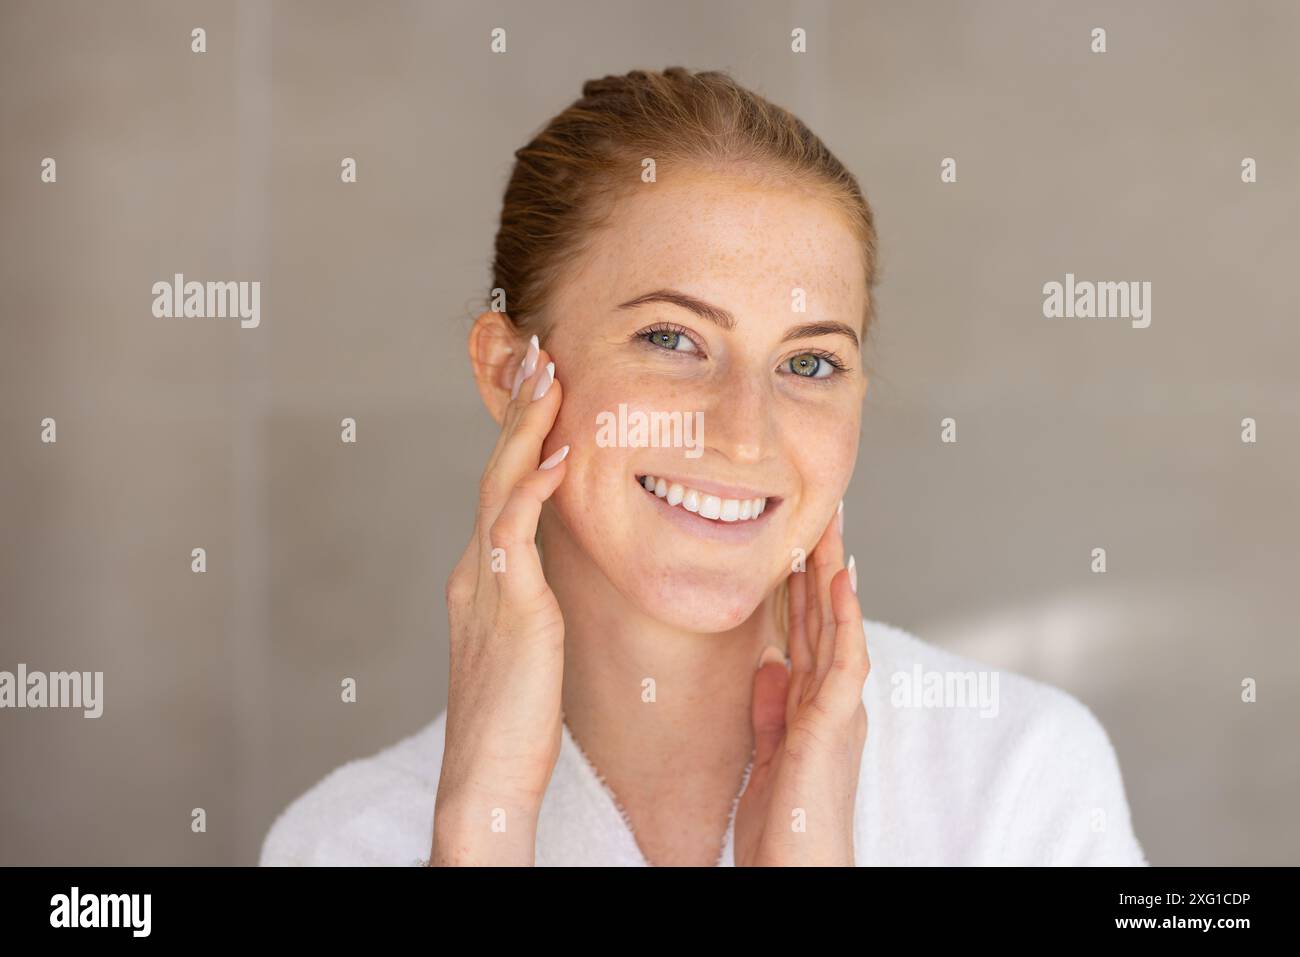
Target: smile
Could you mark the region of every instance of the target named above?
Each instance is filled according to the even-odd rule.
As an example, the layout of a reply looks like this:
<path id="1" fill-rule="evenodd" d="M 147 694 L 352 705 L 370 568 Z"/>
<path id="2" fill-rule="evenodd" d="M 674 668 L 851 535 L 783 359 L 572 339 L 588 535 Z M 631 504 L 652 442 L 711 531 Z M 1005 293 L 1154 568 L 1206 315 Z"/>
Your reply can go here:
<path id="1" fill-rule="evenodd" d="M 693 513 L 704 519 L 727 523 L 749 522 L 758 519 L 768 508 L 770 503 L 776 503 L 779 499 L 759 496 L 734 498 L 713 494 L 661 477 L 645 475 L 637 477 L 638 483 L 649 493 L 663 500 L 666 505 Z"/>

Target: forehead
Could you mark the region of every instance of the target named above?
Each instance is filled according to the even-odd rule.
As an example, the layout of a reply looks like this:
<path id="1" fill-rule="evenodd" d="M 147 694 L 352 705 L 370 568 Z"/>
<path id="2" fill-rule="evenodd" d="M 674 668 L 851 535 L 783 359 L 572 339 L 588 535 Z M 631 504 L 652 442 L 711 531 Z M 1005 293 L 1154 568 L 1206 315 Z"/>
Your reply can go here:
<path id="1" fill-rule="evenodd" d="M 620 198 L 572 273 L 569 291 L 601 303 L 619 302 L 652 289 L 670 287 L 734 311 L 777 310 L 789 315 L 792 289 L 806 290 L 809 313 L 853 322 L 862 314 L 866 296 L 861 245 L 843 212 L 826 194 L 784 184 L 725 174 L 696 173 L 654 183 L 641 183 Z"/>

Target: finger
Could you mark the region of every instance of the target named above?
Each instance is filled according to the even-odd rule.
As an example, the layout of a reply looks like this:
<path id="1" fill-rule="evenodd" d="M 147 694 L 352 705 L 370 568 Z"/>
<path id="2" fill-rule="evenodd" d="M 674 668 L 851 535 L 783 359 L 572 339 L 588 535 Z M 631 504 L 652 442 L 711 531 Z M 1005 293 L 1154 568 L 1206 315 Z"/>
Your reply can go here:
<path id="1" fill-rule="evenodd" d="M 870 666 L 865 629 L 860 606 L 849 569 L 842 569 L 832 578 L 830 592 L 835 624 L 833 642 L 832 662 L 819 691 L 838 713 L 850 713 L 862 702 L 863 687 L 870 670 Z M 840 706 L 846 710 L 839 712 Z"/>
<path id="2" fill-rule="evenodd" d="M 804 594 L 804 636 L 809 655 L 809 666 L 806 673 L 810 683 L 816 671 L 818 640 L 821 630 L 821 622 L 822 608 L 817 599 L 816 558 L 817 546 L 815 543 L 805 562 L 805 570 L 802 574 Z"/>
<path id="3" fill-rule="evenodd" d="M 541 347 L 537 336 L 533 335 L 514 369 L 510 399 L 503 414 L 501 432 L 485 469 L 485 475 L 494 468 L 509 445 L 520 421 L 531 406 L 536 386 L 552 357 Z"/>
<path id="4" fill-rule="evenodd" d="M 814 658 L 808 639 L 807 604 L 806 598 L 809 587 L 809 574 L 805 566 L 805 571 L 791 573 L 787 580 L 788 610 L 788 651 L 790 658 L 790 681 L 787 693 L 787 723 L 793 721 L 795 713 L 803 700 L 805 691 L 812 676 Z"/>
<path id="5" fill-rule="evenodd" d="M 536 372 L 540 355 L 540 345 L 538 336 L 533 334 L 523 350 L 518 356 L 512 355 L 515 360 L 512 372 L 512 386 L 521 385 L 523 379 L 530 377 Z M 512 388 L 511 399 L 502 418 L 501 427 L 496 443 L 485 468 L 484 474 L 490 471 L 499 457 L 500 452 L 506 443 L 518 418 L 518 406 L 515 401 L 521 388 Z"/>
<path id="6" fill-rule="evenodd" d="M 755 749 L 754 768 L 761 768 L 771 761 L 781 745 L 786 725 L 786 706 L 787 690 L 790 678 L 779 649 L 770 647 L 765 650 L 754 679 L 751 713 Z"/>
<path id="7" fill-rule="evenodd" d="M 814 575 L 812 585 L 816 590 L 809 597 L 809 602 L 817 606 L 819 630 L 815 636 L 810 636 L 810 641 L 815 643 L 815 684 L 820 684 L 824 679 L 834 657 L 834 639 L 836 623 L 831 594 L 831 583 L 835 576 L 844 566 L 843 543 L 840 528 L 843 504 L 842 500 L 839 509 L 829 522 L 812 556 Z"/>
<path id="8" fill-rule="evenodd" d="M 520 478 L 538 465 L 541 446 L 553 425 L 561 403 L 562 388 L 556 380 L 556 364 L 544 348 L 538 352 L 537 367 L 532 375 L 522 380 L 520 390 L 507 413 L 509 434 L 496 459 L 495 468 L 505 476 L 516 475 Z"/>
<path id="9" fill-rule="evenodd" d="M 495 520 L 514 486 L 539 465 L 543 443 L 553 427 L 562 400 L 562 388 L 555 379 L 555 366 L 543 349 L 539 354 L 538 367 L 534 375 L 524 380 L 517 399 L 512 401 L 513 411 L 507 413 L 507 422 L 501 447 L 485 472 L 480 488 L 479 527 L 486 528 Z"/>
<path id="10" fill-rule="evenodd" d="M 808 641 L 806 598 L 808 586 L 808 576 L 806 570 L 801 572 L 792 572 L 787 579 L 788 613 L 787 611 L 788 645 L 792 673 L 808 672 L 812 669 L 813 661 L 812 651 Z"/>
<path id="11" fill-rule="evenodd" d="M 570 446 L 566 445 L 555 451 L 538 467 L 518 482 L 501 511 L 488 530 L 489 552 L 489 570 L 497 574 L 502 598 L 505 602 L 524 605 L 541 598 L 549 589 L 541 565 L 536 545 L 537 526 L 543 505 L 560 485 L 566 473 L 566 457 Z"/>

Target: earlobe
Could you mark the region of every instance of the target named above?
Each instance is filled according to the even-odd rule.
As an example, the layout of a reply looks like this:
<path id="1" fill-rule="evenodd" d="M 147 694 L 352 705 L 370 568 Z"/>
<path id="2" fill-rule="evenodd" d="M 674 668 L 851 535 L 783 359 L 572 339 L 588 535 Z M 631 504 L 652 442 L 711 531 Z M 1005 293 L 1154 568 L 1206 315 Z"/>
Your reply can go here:
<path id="1" fill-rule="evenodd" d="M 489 412 L 498 423 L 502 421 L 506 408 L 509 403 L 513 372 L 522 358 L 525 346 L 523 339 L 505 312 L 485 311 L 477 316 L 469 336 L 468 347 L 470 363 L 480 395 Z"/>

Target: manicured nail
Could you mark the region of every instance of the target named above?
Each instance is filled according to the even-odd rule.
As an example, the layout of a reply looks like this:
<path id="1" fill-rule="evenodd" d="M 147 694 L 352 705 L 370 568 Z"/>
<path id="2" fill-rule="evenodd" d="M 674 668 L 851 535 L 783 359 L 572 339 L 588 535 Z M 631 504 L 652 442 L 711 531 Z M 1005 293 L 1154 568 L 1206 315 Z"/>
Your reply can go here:
<path id="1" fill-rule="evenodd" d="M 855 594 L 857 593 L 857 574 L 856 569 L 855 558 L 851 553 L 847 567 L 849 572 L 850 582 L 852 589 Z"/>
<path id="2" fill-rule="evenodd" d="M 534 390 L 532 398 L 534 401 L 543 397 L 549 389 L 554 379 L 554 372 L 555 364 L 553 361 L 548 363 L 544 371 L 539 377 Z"/>
<path id="3" fill-rule="evenodd" d="M 839 533 L 842 535 L 844 527 L 844 521 L 843 517 L 844 505 L 843 499 L 841 499 L 837 510 L 838 528 Z"/>
<path id="4" fill-rule="evenodd" d="M 536 370 L 536 365 L 539 354 L 539 341 L 538 337 L 535 333 L 530 339 L 529 346 L 524 357 L 523 370 L 523 377 L 525 380 L 531 377 Z"/>
<path id="5" fill-rule="evenodd" d="M 533 375 L 539 352 L 539 338 L 534 334 L 530 339 L 529 346 L 516 371 L 512 385 L 511 400 L 517 397 L 523 382 Z"/>
<path id="6" fill-rule="evenodd" d="M 756 671 L 761 669 L 767 664 L 773 662 L 780 662 L 784 664 L 786 660 L 785 654 L 777 647 L 773 645 L 768 645 L 763 650 L 756 666 Z"/>
<path id="7" fill-rule="evenodd" d="M 539 465 L 539 470 L 548 470 L 559 464 L 567 455 L 571 446 L 566 444 L 551 455 Z"/>

